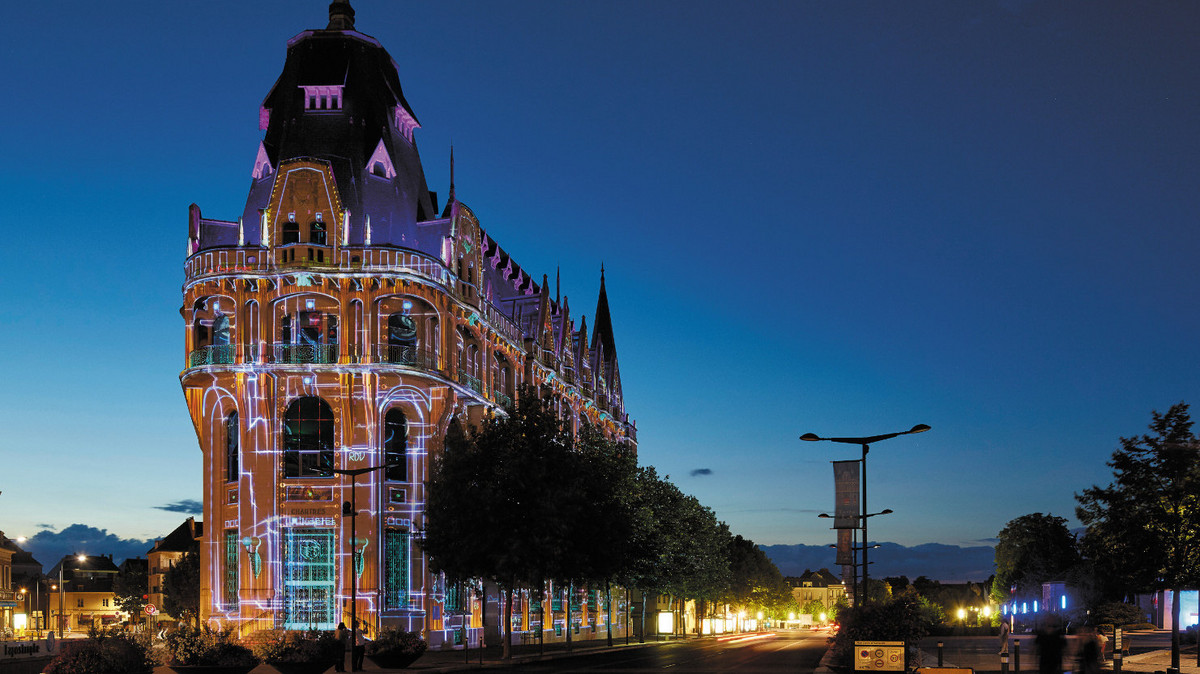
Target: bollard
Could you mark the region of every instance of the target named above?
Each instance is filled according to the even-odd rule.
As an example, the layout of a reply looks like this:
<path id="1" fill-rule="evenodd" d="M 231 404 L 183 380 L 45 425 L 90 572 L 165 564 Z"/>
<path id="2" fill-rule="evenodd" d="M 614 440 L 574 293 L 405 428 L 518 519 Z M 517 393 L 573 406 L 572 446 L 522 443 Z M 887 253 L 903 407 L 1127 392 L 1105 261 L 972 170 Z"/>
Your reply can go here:
<path id="1" fill-rule="evenodd" d="M 1020 670 L 1020 641 L 1014 638 L 1013 645 L 1013 674 L 1019 674 Z"/>
<path id="2" fill-rule="evenodd" d="M 1009 655 L 1007 651 L 1003 651 L 1000 655 L 1001 655 L 1001 674 L 1009 674 Z"/>
<path id="3" fill-rule="evenodd" d="M 1119 674 L 1122 670 L 1122 653 L 1120 649 L 1114 650 L 1113 657 L 1113 670 L 1114 674 Z"/>
<path id="4" fill-rule="evenodd" d="M 943 659 L 944 643 L 941 641 L 937 641 L 937 657 L 938 667 L 943 667 Z"/>

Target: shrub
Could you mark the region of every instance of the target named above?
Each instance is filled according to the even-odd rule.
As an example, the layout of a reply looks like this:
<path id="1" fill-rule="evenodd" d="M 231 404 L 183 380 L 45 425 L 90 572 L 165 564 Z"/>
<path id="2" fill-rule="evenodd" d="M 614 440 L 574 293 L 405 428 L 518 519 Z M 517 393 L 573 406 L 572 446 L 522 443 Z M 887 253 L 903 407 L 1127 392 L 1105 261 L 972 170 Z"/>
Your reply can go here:
<path id="1" fill-rule="evenodd" d="M 875 603 L 844 610 L 839 613 L 841 627 L 832 647 L 834 667 L 853 670 L 854 641 L 903 641 L 907 648 L 915 648 L 922 637 L 927 635 L 937 622 L 933 619 L 936 612 L 930 610 L 929 606 L 912 597 L 901 597 L 888 602 Z"/>
<path id="2" fill-rule="evenodd" d="M 207 628 L 202 629 L 188 626 L 183 626 L 166 636 L 166 648 L 169 655 L 168 665 L 198 665 L 228 667 L 243 667 L 252 668 L 258 664 L 260 660 L 248 648 L 234 640 L 228 631 L 213 631 Z"/>
<path id="3" fill-rule="evenodd" d="M 384 627 L 378 634 L 376 639 L 366 645 L 365 650 L 366 655 L 379 655 L 396 653 L 415 656 L 419 656 L 427 650 L 427 643 L 415 632 L 409 632 L 388 627 Z"/>
<path id="4" fill-rule="evenodd" d="M 269 664 L 325 662 L 333 662 L 343 653 L 344 645 L 332 632 L 313 630 L 305 632 L 272 630 L 257 633 L 252 647 L 254 655 Z"/>
<path id="5" fill-rule="evenodd" d="M 136 637 L 119 630 L 107 631 L 94 629 L 89 631 L 88 639 L 74 643 L 64 643 L 62 652 L 44 669 L 45 674 L 151 674 L 156 665 L 146 637 Z"/>
<path id="6" fill-rule="evenodd" d="M 1098 605 L 1092 612 L 1088 621 L 1093 624 L 1110 624 L 1121 626 L 1145 622 L 1145 614 L 1140 607 L 1131 604 L 1114 602 Z"/>

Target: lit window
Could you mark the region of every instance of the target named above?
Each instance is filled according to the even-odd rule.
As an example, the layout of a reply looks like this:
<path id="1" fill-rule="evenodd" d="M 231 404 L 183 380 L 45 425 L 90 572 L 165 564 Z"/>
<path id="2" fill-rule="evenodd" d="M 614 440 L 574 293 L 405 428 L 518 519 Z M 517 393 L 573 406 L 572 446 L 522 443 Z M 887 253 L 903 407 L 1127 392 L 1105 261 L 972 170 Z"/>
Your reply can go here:
<path id="1" fill-rule="evenodd" d="M 226 482 L 234 482 L 238 481 L 239 460 L 239 426 L 238 413 L 235 411 L 230 413 L 225 422 L 226 446 L 225 456 L 226 468 Z"/>
<path id="2" fill-rule="evenodd" d="M 332 477 L 334 453 L 334 420 L 331 408 L 322 398 L 309 396 L 297 399 L 290 404 L 285 415 L 283 435 L 284 457 L 284 477 Z"/>
<path id="3" fill-rule="evenodd" d="M 407 481 L 407 425 L 405 416 L 399 408 L 392 408 L 385 414 L 384 445 L 385 462 L 390 466 L 385 469 L 386 479 L 392 481 Z"/>

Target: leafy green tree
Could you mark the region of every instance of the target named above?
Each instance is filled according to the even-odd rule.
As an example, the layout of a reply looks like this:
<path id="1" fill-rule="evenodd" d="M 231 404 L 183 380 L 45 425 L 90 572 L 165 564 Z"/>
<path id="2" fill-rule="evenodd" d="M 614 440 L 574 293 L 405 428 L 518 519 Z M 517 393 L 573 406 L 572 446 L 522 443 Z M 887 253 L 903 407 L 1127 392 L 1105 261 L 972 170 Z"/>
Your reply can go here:
<path id="1" fill-rule="evenodd" d="M 1046 581 L 1063 579 L 1081 562 L 1075 538 L 1068 529 L 1064 518 L 1040 513 L 1033 513 L 1010 520 L 999 533 L 995 553 L 996 572 L 992 587 L 992 598 L 999 603 L 1008 602 L 1010 589 L 1014 586 L 1019 594 L 1040 594 L 1041 586 Z"/>
<path id="2" fill-rule="evenodd" d="M 131 616 L 131 622 L 136 625 L 140 622 L 146 605 L 148 603 L 147 596 L 149 590 L 147 573 L 143 570 L 135 570 L 131 569 L 117 575 L 113 584 L 114 599 L 117 606 Z"/>
<path id="3" fill-rule="evenodd" d="M 582 482 L 581 460 L 573 450 L 573 440 L 561 420 L 531 386 L 521 386 L 515 405 L 508 414 L 486 420 L 483 427 L 469 436 L 453 421 L 442 454 L 435 458 L 427 487 L 426 528 L 423 546 L 433 568 L 446 573 L 453 582 L 475 577 L 492 581 L 503 590 L 505 631 L 510 637 L 503 642 L 503 657 L 511 658 L 511 594 L 520 587 L 541 587 L 546 580 L 586 574 L 576 566 L 578 553 L 572 550 L 571 528 L 581 523 L 582 499 L 575 488 Z"/>
<path id="4" fill-rule="evenodd" d="M 729 582 L 723 597 L 730 603 L 744 609 L 749 613 L 756 613 L 760 610 L 775 618 L 785 613 L 792 598 L 790 589 L 777 567 L 755 543 L 738 535 L 729 539 L 728 550 Z"/>
<path id="5" fill-rule="evenodd" d="M 199 555 L 195 552 L 186 552 L 180 560 L 170 567 L 164 575 L 163 590 L 165 612 L 181 621 L 197 624 L 199 617 L 200 581 L 200 566 Z"/>
<path id="6" fill-rule="evenodd" d="M 1179 668 L 1179 622 L 1180 588 L 1194 585 L 1200 577 L 1200 447 L 1193 432 L 1188 405 L 1181 402 L 1171 407 L 1165 413 L 1153 412 L 1148 434 L 1120 439 L 1121 448 L 1115 451 L 1107 465 L 1113 469 L 1113 482 L 1107 487 L 1094 486 L 1077 495 L 1077 518 L 1087 526 L 1083 546 L 1110 582 L 1121 586 L 1124 592 L 1169 589 L 1174 591 L 1172 618 L 1172 668 Z"/>
<path id="7" fill-rule="evenodd" d="M 819 620 L 821 615 L 822 614 L 826 614 L 827 620 L 829 614 L 825 606 L 821 601 L 813 599 L 803 603 L 800 613 L 812 615 L 814 620 Z"/>
<path id="8" fill-rule="evenodd" d="M 889 601 L 865 604 L 840 611 L 838 619 L 841 626 L 832 648 L 835 664 L 846 669 L 853 669 L 854 641 L 903 641 L 907 647 L 915 647 L 922 637 L 927 636 L 936 623 L 928 605 L 915 598 L 905 596 Z"/>

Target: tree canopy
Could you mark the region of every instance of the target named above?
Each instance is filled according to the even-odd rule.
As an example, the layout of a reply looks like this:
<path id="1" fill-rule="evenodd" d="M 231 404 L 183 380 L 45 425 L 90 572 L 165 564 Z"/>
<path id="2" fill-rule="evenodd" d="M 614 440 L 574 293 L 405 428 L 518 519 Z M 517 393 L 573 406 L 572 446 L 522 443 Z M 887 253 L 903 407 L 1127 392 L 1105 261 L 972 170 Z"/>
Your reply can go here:
<path id="1" fill-rule="evenodd" d="M 182 558 L 168 569 L 164 576 L 164 609 L 166 613 L 184 622 L 199 621 L 200 587 L 200 565 L 198 553 L 188 551 Z"/>
<path id="2" fill-rule="evenodd" d="M 1076 539 L 1067 527 L 1065 518 L 1039 513 L 1031 513 L 1009 521 L 999 533 L 995 551 L 996 574 L 992 587 L 992 597 L 999 603 L 1007 602 L 1013 586 L 1019 594 L 1040 594 L 1042 583 L 1053 580 L 1063 580 L 1080 562 Z"/>
<path id="3" fill-rule="evenodd" d="M 1178 626 L 1179 622 L 1179 589 L 1194 586 L 1200 576 L 1200 447 L 1193 432 L 1188 405 L 1181 402 L 1169 408 L 1166 413 L 1153 412 L 1148 434 L 1120 439 L 1121 446 L 1106 464 L 1113 469 L 1113 482 L 1106 487 L 1094 486 L 1077 495 L 1077 516 L 1087 527 L 1083 540 L 1083 548 L 1109 586 L 1123 595 L 1142 590 L 1172 589 L 1176 592 L 1173 607 L 1172 667 L 1179 668 Z"/>

